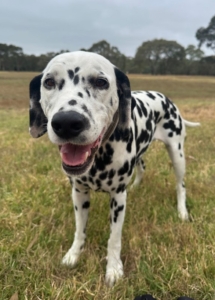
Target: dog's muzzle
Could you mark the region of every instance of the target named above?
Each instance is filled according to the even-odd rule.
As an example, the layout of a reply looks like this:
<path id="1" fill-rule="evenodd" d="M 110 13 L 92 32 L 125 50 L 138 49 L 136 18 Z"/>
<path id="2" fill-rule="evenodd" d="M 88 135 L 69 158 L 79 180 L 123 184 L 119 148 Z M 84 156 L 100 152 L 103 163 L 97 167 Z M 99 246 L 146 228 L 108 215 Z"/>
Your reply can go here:
<path id="1" fill-rule="evenodd" d="M 63 112 L 63 111 L 55 114 L 52 119 L 51 124 L 54 132 L 59 138 L 66 142 L 58 145 L 62 161 L 62 166 L 64 171 L 69 175 L 80 175 L 87 171 L 93 162 L 95 154 L 102 141 L 104 129 L 100 134 L 95 141 L 89 144 L 78 142 L 76 141 L 83 131 L 87 130 L 91 127 L 87 118 L 81 114 L 75 111 L 71 111 Z"/>
<path id="2" fill-rule="evenodd" d="M 62 161 L 62 167 L 66 174 L 72 176 L 76 176 L 84 174 L 92 165 L 94 161 L 95 155 L 98 149 L 104 141 L 108 139 L 114 130 L 118 121 L 119 116 L 117 110 L 113 116 L 113 120 L 109 127 L 107 128 L 104 127 L 102 131 L 94 142 L 87 144 L 73 143 L 72 140 L 77 137 L 85 130 L 90 129 L 89 121 L 82 115 L 74 111 L 63 112 L 59 112 L 54 115 L 51 122 L 52 127 L 56 135 L 65 141 L 65 143 L 58 145 Z"/>

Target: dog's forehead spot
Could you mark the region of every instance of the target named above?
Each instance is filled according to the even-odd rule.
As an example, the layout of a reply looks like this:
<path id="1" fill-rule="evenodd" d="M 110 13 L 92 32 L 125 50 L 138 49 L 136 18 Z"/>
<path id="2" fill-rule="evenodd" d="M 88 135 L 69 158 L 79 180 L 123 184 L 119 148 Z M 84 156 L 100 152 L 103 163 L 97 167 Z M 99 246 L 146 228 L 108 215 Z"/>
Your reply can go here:
<path id="1" fill-rule="evenodd" d="M 62 90 L 65 84 L 65 80 L 63 79 L 62 79 L 59 84 L 58 88 L 60 89 L 58 90 Z"/>
<path id="2" fill-rule="evenodd" d="M 69 69 L 68 71 L 67 71 L 70 79 L 73 80 L 74 76 L 74 71 Z"/>
<path id="3" fill-rule="evenodd" d="M 77 75 L 76 74 L 73 81 L 76 86 L 79 82 L 79 76 Z"/>

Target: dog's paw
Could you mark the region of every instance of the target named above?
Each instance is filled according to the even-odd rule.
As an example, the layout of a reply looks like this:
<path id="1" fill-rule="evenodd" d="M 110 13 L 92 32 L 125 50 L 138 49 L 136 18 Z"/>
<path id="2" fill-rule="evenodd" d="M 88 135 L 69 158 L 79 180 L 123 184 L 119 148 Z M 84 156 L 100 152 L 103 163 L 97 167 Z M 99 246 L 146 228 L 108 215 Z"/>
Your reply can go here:
<path id="1" fill-rule="evenodd" d="M 183 221 L 188 221 L 189 219 L 189 215 L 187 211 L 188 210 L 181 210 L 178 212 L 179 218 Z"/>
<path id="2" fill-rule="evenodd" d="M 70 249 L 63 258 L 62 260 L 62 264 L 68 266 L 72 268 L 75 267 L 78 261 L 80 253 L 75 252 L 77 253 L 75 253 L 72 249 Z"/>
<path id="3" fill-rule="evenodd" d="M 119 263 L 118 263 L 113 267 L 109 267 L 107 266 L 106 274 L 105 278 L 105 282 L 107 286 L 112 287 L 119 279 L 123 277 L 124 273 L 123 272 L 123 267 L 121 262 Z"/>

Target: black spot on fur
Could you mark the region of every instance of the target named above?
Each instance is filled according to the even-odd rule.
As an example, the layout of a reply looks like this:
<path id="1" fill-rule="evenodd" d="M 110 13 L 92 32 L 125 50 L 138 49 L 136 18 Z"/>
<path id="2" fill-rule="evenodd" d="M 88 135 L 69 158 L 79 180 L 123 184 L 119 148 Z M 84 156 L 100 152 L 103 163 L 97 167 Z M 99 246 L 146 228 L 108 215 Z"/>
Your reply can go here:
<path id="1" fill-rule="evenodd" d="M 113 134 L 111 135 L 110 140 L 110 141 L 114 141 L 114 140 L 118 141 L 122 141 L 127 143 L 129 139 L 129 132 L 130 132 L 128 128 L 124 129 L 122 129 L 116 128 Z"/>
<path id="2" fill-rule="evenodd" d="M 181 144 L 179 142 L 178 147 L 179 151 L 181 148 Z"/>
<path id="3" fill-rule="evenodd" d="M 113 180 L 108 180 L 107 183 L 108 186 L 111 186 L 113 182 L 111 181 Z"/>
<path id="4" fill-rule="evenodd" d="M 75 100 L 71 100 L 67 103 L 70 105 L 76 105 L 77 103 L 77 101 Z"/>
<path id="5" fill-rule="evenodd" d="M 126 185 L 124 184 L 119 184 L 118 189 L 117 187 L 116 193 L 124 192 L 124 191 L 126 187 Z"/>
<path id="6" fill-rule="evenodd" d="M 75 190 L 75 191 L 80 193 L 80 189 L 79 191 L 76 187 Z"/>
<path id="7" fill-rule="evenodd" d="M 91 112 L 90 112 L 85 104 L 83 104 L 82 106 L 82 110 L 83 109 L 85 113 L 87 113 L 90 118 L 92 118 L 92 116 Z"/>
<path id="8" fill-rule="evenodd" d="M 155 124 L 156 123 L 157 124 L 160 116 L 160 112 L 158 111 L 154 111 Z"/>
<path id="9" fill-rule="evenodd" d="M 136 105 L 138 113 L 141 119 L 142 115 L 142 112 L 140 107 L 138 106 L 140 105 Z"/>
<path id="10" fill-rule="evenodd" d="M 80 69 L 81 68 L 77 67 L 75 69 L 75 73 L 77 73 Z"/>
<path id="11" fill-rule="evenodd" d="M 76 205 L 75 208 L 76 212 L 78 209 Z"/>
<path id="12" fill-rule="evenodd" d="M 76 86 L 79 82 L 79 76 L 77 75 L 75 75 L 74 79 L 74 83 Z"/>
<path id="13" fill-rule="evenodd" d="M 165 116 L 164 114 L 164 119 L 169 119 L 170 118 L 170 114 L 169 111 L 166 111 Z"/>
<path id="14" fill-rule="evenodd" d="M 83 98 L 83 94 L 80 92 L 78 92 L 78 96 L 82 98 Z"/>
<path id="15" fill-rule="evenodd" d="M 63 78 L 59 84 L 59 90 L 63 90 L 62 89 L 65 84 L 65 80 Z"/>
<path id="16" fill-rule="evenodd" d="M 114 177 L 114 176 L 116 172 L 114 169 L 112 169 L 109 171 L 108 178 L 111 179 Z"/>
<path id="17" fill-rule="evenodd" d="M 132 129 L 130 129 L 130 133 L 128 142 L 126 148 L 127 152 L 130 153 L 131 153 L 133 141 L 133 133 Z"/>
<path id="18" fill-rule="evenodd" d="M 96 157 L 95 161 L 96 167 L 97 169 L 101 171 L 105 170 L 105 165 L 102 157 Z"/>
<path id="19" fill-rule="evenodd" d="M 118 218 L 119 212 L 120 212 L 124 209 L 124 205 L 120 205 L 122 206 L 118 206 L 118 207 L 114 212 L 114 222 L 116 223 Z"/>
<path id="20" fill-rule="evenodd" d="M 69 70 L 67 71 L 70 79 L 73 80 L 74 76 L 74 74 L 73 70 Z"/>
<path id="21" fill-rule="evenodd" d="M 151 93 L 149 92 L 147 92 L 147 96 L 153 100 L 155 100 L 156 97 Z"/>
<path id="22" fill-rule="evenodd" d="M 170 120 L 163 125 L 164 128 L 166 129 L 170 129 L 170 130 L 178 135 L 181 134 L 182 127 L 182 123 L 180 115 L 179 117 L 179 127 L 176 127 L 175 122 L 172 120 Z"/>
<path id="23" fill-rule="evenodd" d="M 117 201 L 113 198 L 112 197 L 110 204 L 110 208 L 113 209 L 113 207 L 117 207 Z"/>
<path id="24" fill-rule="evenodd" d="M 82 208 L 84 209 L 88 209 L 90 207 L 90 203 L 91 202 L 87 201 L 83 203 Z"/>
<path id="25" fill-rule="evenodd" d="M 128 176 L 131 176 L 132 173 L 135 165 L 136 159 L 136 157 L 134 157 L 131 159 L 130 166 L 130 170 L 129 168 Z"/>
<path id="26" fill-rule="evenodd" d="M 140 147 L 141 143 L 146 143 L 148 145 L 150 140 L 150 136 L 147 130 L 144 130 L 142 129 L 140 134 L 136 140 L 136 145 L 137 153 L 139 154 Z"/>
<path id="27" fill-rule="evenodd" d="M 102 145 L 99 149 L 99 154 L 102 155 L 103 153 L 103 149 Z"/>
<path id="28" fill-rule="evenodd" d="M 112 156 L 114 152 L 114 151 L 110 144 L 108 143 L 107 142 L 106 147 L 105 145 L 107 155 Z"/>
<path id="29" fill-rule="evenodd" d="M 159 93 L 157 93 L 158 96 L 162 98 L 164 97 Z"/>
<path id="30" fill-rule="evenodd" d="M 141 100 L 139 101 L 141 108 L 141 109 L 145 117 L 147 117 L 148 113 L 146 108 L 145 108 L 144 104 Z"/>
<path id="31" fill-rule="evenodd" d="M 174 107 L 175 109 L 174 105 L 170 110 L 170 112 L 174 119 L 178 118 L 177 117 L 177 113 L 176 115 L 175 111 Z"/>
<path id="32" fill-rule="evenodd" d="M 153 131 L 152 130 L 152 111 L 151 111 L 149 116 L 148 117 L 148 118 L 146 122 L 146 127 L 149 132 Z"/>
<path id="33" fill-rule="evenodd" d="M 96 184 L 100 190 L 101 187 L 101 181 L 98 179 L 96 179 Z"/>
<path id="34" fill-rule="evenodd" d="M 118 170 L 118 175 L 121 176 L 128 172 L 129 168 L 129 164 L 127 160 L 122 167 Z"/>
<path id="35" fill-rule="evenodd" d="M 87 89 L 85 89 L 86 92 L 89 97 L 91 96 L 89 90 Z"/>
<path id="36" fill-rule="evenodd" d="M 91 170 L 90 171 L 90 175 L 94 177 L 96 174 L 97 170 L 95 166 L 92 166 Z"/>
<path id="37" fill-rule="evenodd" d="M 89 181 L 93 184 L 94 184 L 94 181 L 92 177 L 90 175 L 89 177 Z"/>
<path id="38" fill-rule="evenodd" d="M 108 172 L 108 171 L 104 172 L 99 175 L 99 177 L 101 180 L 105 180 L 107 178 Z"/>

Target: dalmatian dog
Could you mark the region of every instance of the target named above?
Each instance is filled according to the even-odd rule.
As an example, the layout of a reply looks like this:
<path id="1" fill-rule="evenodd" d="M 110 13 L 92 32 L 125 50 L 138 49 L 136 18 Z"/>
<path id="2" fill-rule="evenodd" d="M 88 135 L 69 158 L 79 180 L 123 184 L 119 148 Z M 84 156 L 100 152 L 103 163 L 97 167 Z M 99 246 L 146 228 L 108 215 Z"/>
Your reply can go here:
<path id="1" fill-rule="evenodd" d="M 188 213 L 186 207 L 186 194 L 183 180 L 185 172 L 185 159 L 183 150 L 185 134 L 185 126 L 195 127 L 200 124 L 186 121 L 181 117 L 178 108 L 166 97 L 160 93 L 152 91 L 139 91 L 131 92 L 128 77 L 106 59 L 98 54 L 81 51 L 59 54 L 51 60 L 41 74 L 33 79 L 30 84 L 30 134 L 35 138 L 41 137 L 47 130 L 50 141 L 58 147 L 62 162 L 62 169 L 69 178 L 72 184 L 72 196 L 75 214 L 76 228 L 73 244 L 62 260 L 63 264 L 73 267 L 77 262 L 84 245 L 86 236 L 86 226 L 90 204 L 90 190 L 109 192 L 110 196 L 110 223 L 111 231 L 108 243 L 107 252 L 106 283 L 111 287 L 123 274 L 123 266 L 120 258 L 121 246 L 121 235 L 125 214 L 127 193 L 126 189 L 131 179 L 136 165 L 136 176 L 133 186 L 141 182 L 144 166 L 142 156 L 152 141 L 156 139 L 163 141 L 166 146 L 174 167 L 177 183 L 177 201 L 178 213 L 182 220 L 188 219 Z"/>

